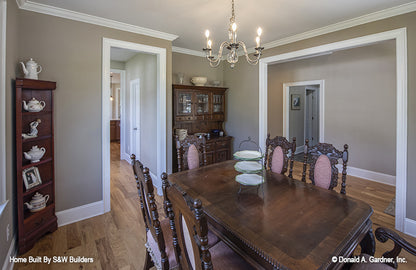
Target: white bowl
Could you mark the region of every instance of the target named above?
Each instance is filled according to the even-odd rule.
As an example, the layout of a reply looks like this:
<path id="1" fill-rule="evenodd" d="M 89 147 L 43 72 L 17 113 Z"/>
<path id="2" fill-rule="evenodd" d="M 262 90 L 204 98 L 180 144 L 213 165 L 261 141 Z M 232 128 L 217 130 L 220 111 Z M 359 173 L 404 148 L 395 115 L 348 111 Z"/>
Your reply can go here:
<path id="1" fill-rule="evenodd" d="M 192 77 L 191 82 L 193 84 L 196 86 L 203 86 L 205 85 L 207 81 L 207 77 Z"/>

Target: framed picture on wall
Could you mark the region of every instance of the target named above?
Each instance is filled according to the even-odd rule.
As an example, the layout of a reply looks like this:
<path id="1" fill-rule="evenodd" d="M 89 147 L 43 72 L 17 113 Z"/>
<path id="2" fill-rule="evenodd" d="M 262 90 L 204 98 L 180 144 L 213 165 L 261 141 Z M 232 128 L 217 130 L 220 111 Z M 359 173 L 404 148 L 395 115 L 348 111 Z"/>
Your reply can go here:
<path id="1" fill-rule="evenodd" d="M 31 167 L 22 171 L 24 184 L 25 184 L 26 190 L 41 184 L 42 182 L 40 176 L 39 171 L 37 167 Z"/>
<path id="2" fill-rule="evenodd" d="M 291 110 L 300 110 L 300 95 L 298 94 L 292 94 L 291 97 Z"/>

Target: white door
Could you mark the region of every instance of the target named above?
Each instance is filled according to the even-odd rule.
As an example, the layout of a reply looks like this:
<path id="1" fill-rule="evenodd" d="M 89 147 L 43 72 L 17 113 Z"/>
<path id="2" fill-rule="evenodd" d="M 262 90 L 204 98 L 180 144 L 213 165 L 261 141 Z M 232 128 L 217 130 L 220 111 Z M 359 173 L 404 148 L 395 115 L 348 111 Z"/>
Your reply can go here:
<path id="1" fill-rule="evenodd" d="M 141 154 L 140 147 L 140 79 L 137 79 L 130 81 L 130 113 L 131 117 L 130 126 L 131 130 L 130 131 L 130 144 L 131 154 L 136 154 L 136 159 L 140 159 L 140 152 Z"/>
<path id="2" fill-rule="evenodd" d="M 309 139 L 309 145 L 312 146 L 319 142 L 319 119 L 318 110 L 319 106 L 318 101 L 318 89 L 310 89 L 306 88 L 305 95 L 305 114 L 304 133 L 305 139 Z"/>

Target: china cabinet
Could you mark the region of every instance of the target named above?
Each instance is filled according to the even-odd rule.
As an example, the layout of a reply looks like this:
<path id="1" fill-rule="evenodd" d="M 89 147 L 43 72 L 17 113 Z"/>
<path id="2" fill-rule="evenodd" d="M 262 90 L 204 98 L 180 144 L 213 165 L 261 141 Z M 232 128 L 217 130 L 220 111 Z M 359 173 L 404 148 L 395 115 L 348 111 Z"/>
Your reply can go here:
<path id="1" fill-rule="evenodd" d="M 232 136 L 218 136 L 218 133 L 214 134 L 212 132 L 213 130 L 224 131 L 223 125 L 225 118 L 225 92 L 228 88 L 220 87 L 198 86 L 173 84 L 173 135 L 176 129 L 185 129 L 187 134 L 204 133 L 210 133 L 210 136 L 206 138 L 206 142 L 207 164 L 215 163 L 231 159 L 231 150 Z M 174 148 L 173 155 L 173 168 L 176 168 L 176 148 Z"/>
<path id="2" fill-rule="evenodd" d="M 55 214 L 55 190 L 54 167 L 54 140 L 53 117 L 53 97 L 56 86 L 55 82 L 26 79 L 16 79 L 15 84 L 15 106 L 16 170 L 16 190 L 18 233 L 18 253 L 22 254 L 31 249 L 37 240 L 46 233 L 55 231 L 57 228 L 57 218 Z"/>

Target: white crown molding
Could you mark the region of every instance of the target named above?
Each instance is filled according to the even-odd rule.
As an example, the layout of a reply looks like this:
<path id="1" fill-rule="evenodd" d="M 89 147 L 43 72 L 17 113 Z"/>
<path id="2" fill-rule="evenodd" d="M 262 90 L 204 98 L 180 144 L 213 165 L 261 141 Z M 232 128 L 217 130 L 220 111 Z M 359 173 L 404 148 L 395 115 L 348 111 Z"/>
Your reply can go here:
<path id="1" fill-rule="evenodd" d="M 416 1 L 414 1 L 409 3 L 386 9 L 358 17 L 348 20 L 333 24 L 320 28 L 291 36 L 267 43 L 263 45 L 266 49 L 269 49 L 287 44 L 314 37 L 338 31 L 360 25 L 404 14 L 416 11 Z M 254 48 L 247 49 L 250 53 L 254 52 Z"/>
<path id="2" fill-rule="evenodd" d="M 172 52 L 184 54 L 196 56 L 202 57 L 206 57 L 205 56 L 204 52 L 200 51 L 193 50 L 179 47 L 173 46 L 172 47 Z"/>
<path id="3" fill-rule="evenodd" d="M 172 41 L 178 38 L 178 36 L 173 34 L 167 33 L 133 25 L 120 22 L 114 20 L 106 19 L 101 17 L 89 15 L 84 13 L 77 12 L 52 6 L 25 0 L 16 0 L 19 7 L 21 9 L 54 16 L 83 22 L 97 25 L 111 28 L 134 33 L 149 36 L 166 40 Z"/>

